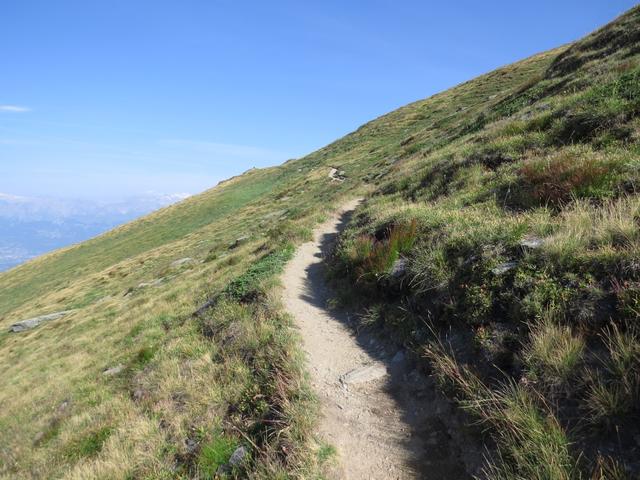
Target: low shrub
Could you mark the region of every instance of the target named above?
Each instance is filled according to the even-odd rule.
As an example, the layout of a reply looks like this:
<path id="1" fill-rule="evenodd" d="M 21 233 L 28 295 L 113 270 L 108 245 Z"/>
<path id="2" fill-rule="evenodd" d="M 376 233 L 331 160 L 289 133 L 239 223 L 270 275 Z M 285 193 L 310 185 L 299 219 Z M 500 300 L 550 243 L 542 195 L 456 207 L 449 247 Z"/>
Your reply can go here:
<path id="1" fill-rule="evenodd" d="M 636 326 L 629 327 L 624 331 L 613 323 L 602 336 L 608 352 L 607 357 L 601 360 L 602 368 L 597 371 L 592 371 L 590 375 L 588 392 L 585 407 L 591 422 L 609 427 L 617 425 L 624 419 L 629 419 L 628 415 L 638 408 L 640 401 L 640 332 Z"/>
<path id="2" fill-rule="evenodd" d="M 356 237 L 346 249 L 346 257 L 356 266 L 355 270 L 359 278 L 366 277 L 378 277 L 388 273 L 401 255 L 410 251 L 416 240 L 417 220 L 413 219 L 409 223 L 396 224 L 384 229 L 380 239 L 367 235 Z"/>
<path id="3" fill-rule="evenodd" d="M 590 264 L 595 267 L 592 256 L 594 251 L 599 250 L 612 252 L 616 254 L 616 262 L 620 262 L 620 257 L 627 250 L 634 256 L 634 247 L 640 238 L 640 231 L 638 227 L 638 220 L 640 212 L 640 199 L 636 197 L 623 197 L 608 201 L 597 207 L 585 200 L 577 201 L 562 211 L 559 217 L 559 225 L 554 234 L 547 237 L 543 249 L 544 253 L 559 267 L 565 269 L 580 266 L 581 258 L 587 257 Z M 599 273 L 603 275 L 611 272 L 604 271 Z"/>
<path id="4" fill-rule="evenodd" d="M 525 162 L 520 170 L 520 174 L 534 202 L 558 206 L 574 198 L 588 197 L 593 198 L 603 198 L 615 196 L 615 184 L 614 165 L 603 157 L 586 149 L 578 148 L 572 148 L 564 150 L 541 159 L 533 159 Z"/>
<path id="5" fill-rule="evenodd" d="M 603 333 L 603 340 L 608 352 L 607 357 L 602 360 L 602 370 L 591 373 L 586 408 L 590 418 L 593 423 L 611 426 L 624 415 L 628 414 L 637 409 L 640 402 L 640 331 L 637 326 L 630 326 L 624 331 L 614 323 Z"/>
<path id="6" fill-rule="evenodd" d="M 531 479 L 538 480 L 570 480 L 578 478 L 577 462 L 570 453 L 570 441 L 554 414 L 541 396 L 525 386 L 513 383 L 508 383 L 499 388 L 489 388 L 471 371 L 458 363 L 442 344 L 435 342 L 426 347 L 425 354 L 434 367 L 436 378 L 444 385 L 455 390 L 461 405 L 494 430 L 498 444 L 497 455 L 489 461 L 484 473 L 486 477 L 495 480 Z"/>
<path id="7" fill-rule="evenodd" d="M 578 373 L 577 368 L 581 362 L 585 348 L 585 341 L 581 336 L 574 334 L 569 326 L 557 324 L 550 311 L 546 316 L 532 326 L 528 345 L 523 355 L 531 375 L 536 379 L 551 386 L 565 385 L 568 380 Z"/>

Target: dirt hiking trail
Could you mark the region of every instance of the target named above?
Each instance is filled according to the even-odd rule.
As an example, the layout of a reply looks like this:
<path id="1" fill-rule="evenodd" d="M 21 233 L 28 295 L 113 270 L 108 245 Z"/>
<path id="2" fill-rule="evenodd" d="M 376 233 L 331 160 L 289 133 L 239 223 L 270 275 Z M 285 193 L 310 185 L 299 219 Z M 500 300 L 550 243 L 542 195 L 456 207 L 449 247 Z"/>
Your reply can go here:
<path id="1" fill-rule="evenodd" d="M 316 229 L 313 241 L 303 244 L 283 273 L 283 303 L 294 319 L 303 339 L 312 385 L 321 403 L 322 414 L 318 433 L 322 440 L 334 446 L 338 453 L 337 464 L 329 474 L 332 479 L 470 479 L 468 472 L 477 473 L 482 459 L 482 450 L 469 446 L 462 424 L 452 412 L 450 404 L 437 394 L 432 380 L 418 371 L 403 350 L 384 343 L 367 332 L 355 334 L 348 312 L 329 311 L 325 306 L 332 295 L 325 283 L 324 258 L 331 250 L 339 233 L 360 201 L 354 200 L 345 205 L 337 214 Z"/>

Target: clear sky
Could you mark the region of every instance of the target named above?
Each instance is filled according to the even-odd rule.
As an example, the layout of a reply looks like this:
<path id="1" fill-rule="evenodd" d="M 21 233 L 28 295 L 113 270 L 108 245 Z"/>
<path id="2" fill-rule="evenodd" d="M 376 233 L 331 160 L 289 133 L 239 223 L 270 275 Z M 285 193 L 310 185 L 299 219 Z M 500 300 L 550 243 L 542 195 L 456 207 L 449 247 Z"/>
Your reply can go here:
<path id="1" fill-rule="evenodd" d="M 407 103 L 425 97 L 497 67 L 579 38 L 636 4 L 632 0 L 443 1 L 370 0 L 366 1 L 112 0 L 0 1 L 0 65 L 0 192 L 22 195 L 46 195 L 64 197 L 122 197 L 149 191 L 168 193 L 200 191 L 251 167 L 272 165 L 308 153 L 342 136 L 367 121 Z"/>

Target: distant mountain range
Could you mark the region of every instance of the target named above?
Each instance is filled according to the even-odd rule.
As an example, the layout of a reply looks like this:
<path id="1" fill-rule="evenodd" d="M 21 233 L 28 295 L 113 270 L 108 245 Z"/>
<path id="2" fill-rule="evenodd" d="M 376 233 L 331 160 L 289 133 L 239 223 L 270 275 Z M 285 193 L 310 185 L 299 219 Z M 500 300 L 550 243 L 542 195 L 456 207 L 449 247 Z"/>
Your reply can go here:
<path id="1" fill-rule="evenodd" d="M 37 197 L 26 197 L 0 193 L 0 271 L 4 271 L 25 261 L 49 251 L 86 240 L 143 215 L 186 198 L 190 194 L 163 194 L 147 193 L 120 201 L 105 202 Z"/>

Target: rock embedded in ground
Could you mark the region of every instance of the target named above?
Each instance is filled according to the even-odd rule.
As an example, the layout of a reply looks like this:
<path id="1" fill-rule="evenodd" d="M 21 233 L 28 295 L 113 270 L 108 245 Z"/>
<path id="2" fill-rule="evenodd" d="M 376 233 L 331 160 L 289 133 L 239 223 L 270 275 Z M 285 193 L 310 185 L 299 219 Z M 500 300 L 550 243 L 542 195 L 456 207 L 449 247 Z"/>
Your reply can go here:
<path id="1" fill-rule="evenodd" d="M 115 366 L 107 369 L 103 371 L 103 375 L 108 376 L 112 376 L 116 375 L 121 372 L 124 368 L 123 364 L 119 364 Z"/>
<path id="2" fill-rule="evenodd" d="M 156 279 L 149 282 L 144 282 L 140 283 L 137 287 L 137 289 L 141 289 L 143 288 L 156 286 L 160 284 L 164 281 L 164 278 L 159 278 L 161 279 Z"/>
<path id="3" fill-rule="evenodd" d="M 334 181 L 342 182 L 346 179 L 345 172 L 332 167 L 329 172 L 328 177 L 332 179 Z"/>
<path id="4" fill-rule="evenodd" d="M 288 212 L 288 209 L 280 209 L 266 214 L 262 217 L 263 219 L 278 218 L 285 218 Z M 284 201 L 285 198 L 288 199 L 291 197 L 283 197 L 280 201 Z"/>
<path id="5" fill-rule="evenodd" d="M 345 385 L 355 385 L 369 382 L 383 377 L 387 375 L 387 370 L 384 365 L 377 363 L 372 364 L 359 367 L 348 372 L 340 377 L 340 382 Z"/>
<path id="6" fill-rule="evenodd" d="M 403 277 L 406 273 L 408 263 L 406 259 L 402 258 L 398 258 L 394 263 L 389 274 L 392 278 L 398 278 Z"/>
<path id="7" fill-rule="evenodd" d="M 148 282 L 143 282 L 139 283 L 136 287 L 131 287 L 126 290 L 123 296 L 126 297 L 130 295 L 139 290 L 149 287 L 154 287 L 159 285 L 163 283 L 166 279 L 172 277 L 164 277 L 152 280 Z"/>
<path id="8" fill-rule="evenodd" d="M 230 244 L 229 249 L 234 249 L 238 247 L 250 239 L 248 235 L 243 235 L 245 236 L 238 237 L 235 241 Z"/>
<path id="9" fill-rule="evenodd" d="M 15 323 L 10 326 L 9 331 L 16 333 L 21 332 L 35 328 L 41 324 L 44 323 L 59 319 L 73 312 L 72 310 L 68 310 L 40 316 L 24 320 Z"/>
<path id="10" fill-rule="evenodd" d="M 141 401 L 146 396 L 146 392 L 142 389 L 140 388 L 138 388 L 134 390 L 132 394 L 132 397 L 134 401 Z"/>
<path id="11" fill-rule="evenodd" d="M 492 272 L 496 275 L 500 275 L 505 273 L 513 269 L 517 266 L 517 262 L 511 261 L 507 262 L 502 263 L 493 269 L 492 268 Z"/>
<path id="12" fill-rule="evenodd" d="M 239 446 L 233 453 L 230 458 L 228 462 L 219 466 L 216 472 L 217 476 L 225 476 L 233 472 L 233 468 L 241 465 L 245 462 L 248 457 L 249 453 L 248 449 L 244 446 Z"/>
<path id="13" fill-rule="evenodd" d="M 189 257 L 185 257 L 174 261 L 170 264 L 171 268 L 176 268 L 192 262 L 193 262 L 193 259 Z"/>
<path id="14" fill-rule="evenodd" d="M 541 238 L 531 236 L 523 238 L 520 242 L 520 245 L 531 249 L 536 249 L 542 247 L 544 244 L 544 240 Z"/>
<path id="15" fill-rule="evenodd" d="M 244 446 L 239 446 L 232 454 L 229 460 L 229 465 L 233 467 L 240 465 L 245 461 L 249 454 L 248 449 Z"/>

